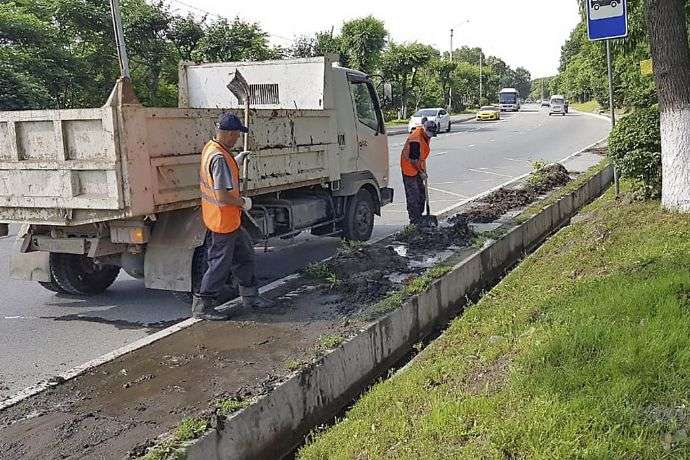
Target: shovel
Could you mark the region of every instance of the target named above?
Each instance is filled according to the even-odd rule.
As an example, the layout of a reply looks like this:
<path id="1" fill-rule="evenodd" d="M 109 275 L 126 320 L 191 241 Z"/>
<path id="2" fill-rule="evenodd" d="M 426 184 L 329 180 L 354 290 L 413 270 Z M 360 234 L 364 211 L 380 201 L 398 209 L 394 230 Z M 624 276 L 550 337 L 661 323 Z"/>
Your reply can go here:
<path id="1" fill-rule="evenodd" d="M 439 225 L 437 216 L 431 215 L 430 208 L 428 181 L 426 178 L 424 181 L 426 200 L 426 215 L 423 215 L 420 221 L 420 226 L 428 228 L 435 228 Z"/>

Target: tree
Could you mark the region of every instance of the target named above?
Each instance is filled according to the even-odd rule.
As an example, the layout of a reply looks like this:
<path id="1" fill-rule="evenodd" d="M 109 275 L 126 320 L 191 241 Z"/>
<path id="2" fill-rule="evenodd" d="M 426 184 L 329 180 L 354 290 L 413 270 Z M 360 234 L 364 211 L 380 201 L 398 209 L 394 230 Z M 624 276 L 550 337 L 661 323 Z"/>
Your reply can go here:
<path id="1" fill-rule="evenodd" d="M 526 69 L 522 67 L 518 67 L 515 71 L 513 84 L 512 86 L 517 89 L 519 93 L 522 98 L 526 98 L 530 94 L 531 86 L 531 73 Z"/>
<path id="2" fill-rule="evenodd" d="M 200 40 L 196 49 L 192 54 L 195 60 L 205 62 L 216 62 L 257 61 L 281 58 L 282 50 L 270 47 L 267 33 L 263 31 L 258 24 L 243 21 L 239 18 L 235 18 L 231 23 L 224 19 L 220 19 L 212 23 L 206 28 L 204 37 Z"/>
<path id="3" fill-rule="evenodd" d="M 173 42 L 181 58 L 186 61 L 190 61 L 194 50 L 198 47 L 199 43 L 205 35 L 203 24 L 206 19 L 205 17 L 199 21 L 195 19 L 191 14 L 186 17 L 176 17 L 171 20 L 169 29 L 166 36 Z"/>
<path id="4" fill-rule="evenodd" d="M 388 33 L 383 22 L 371 16 L 353 20 L 344 23 L 341 31 L 340 40 L 341 50 L 347 60 L 346 65 L 354 69 L 367 73 L 372 73 L 378 65 L 380 54 L 384 47 L 386 42 L 386 37 Z"/>
<path id="5" fill-rule="evenodd" d="M 400 113 L 402 118 L 407 118 L 409 89 L 416 84 L 418 72 L 424 67 L 429 65 L 432 59 L 439 56 L 438 51 L 429 46 L 414 42 L 410 44 L 400 44 L 390 43 L 381 58 L 381 68 L 383 75 L 387 80 L 395 82 L 400 92 Z"/>
<path id="6" fill-rule="evenodd" d="M 647 0 L 648 29 L 650 33 L 651 54 L 653 58 L 661 120 L 661 145 L 663 178 L 662 187 L 662 204 L 668 209 L 690 213 L 690 48 L 688 44 L 688 32 L 685 0 Z"/>

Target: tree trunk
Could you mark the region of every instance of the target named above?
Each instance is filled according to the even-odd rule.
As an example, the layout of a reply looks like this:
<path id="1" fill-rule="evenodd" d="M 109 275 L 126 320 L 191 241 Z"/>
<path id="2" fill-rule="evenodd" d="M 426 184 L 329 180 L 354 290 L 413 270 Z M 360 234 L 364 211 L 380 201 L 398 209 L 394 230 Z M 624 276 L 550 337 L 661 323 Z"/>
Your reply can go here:
<path id="1" fill-rule="evenodd" d="M 662 204 L 667 209 L 690 213 L 690 50 L 688 46 L 688 35 L 685 10 L 685 0 L 646 0 L 649 33 L 661 118 L 662 170 L 663 174 L 662 193 Z"/>

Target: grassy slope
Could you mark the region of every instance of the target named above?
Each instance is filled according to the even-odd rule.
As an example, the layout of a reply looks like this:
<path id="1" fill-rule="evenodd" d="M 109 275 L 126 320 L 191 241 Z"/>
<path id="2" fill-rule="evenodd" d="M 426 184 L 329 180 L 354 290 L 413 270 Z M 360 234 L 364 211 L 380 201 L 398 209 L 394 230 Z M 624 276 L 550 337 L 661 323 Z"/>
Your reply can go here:
<path id="1" fill-rule="evenodd" d="M 453 323 L 447 332 L 423 352 L 407 371 L 377 385 L 355 405 L 342 422 L 317 438 L 299 454 L 304 459 L 333 458 L 677 458 L 690 456 L 690 443 L 687 438 L 690 421 L 690 217 L 660 212 L 658 202 L 625 204 L 614 202 L 611 193 L 588 208 L 588 219 L 563 230 L 513 272 L 500 285 Z"/>
<path id="2" fill-rule="evenodd" d="M 571 102 L 570 107 L 582 112 L 598 113 L 601 109 L 600 105 L 597 101 L 593 100 L 585 103 L 579 103 Z"/>

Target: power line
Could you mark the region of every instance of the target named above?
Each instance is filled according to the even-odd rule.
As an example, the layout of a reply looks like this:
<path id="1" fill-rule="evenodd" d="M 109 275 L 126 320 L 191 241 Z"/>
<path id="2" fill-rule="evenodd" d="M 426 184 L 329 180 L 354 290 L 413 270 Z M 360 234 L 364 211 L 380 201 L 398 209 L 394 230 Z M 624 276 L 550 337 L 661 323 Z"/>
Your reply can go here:
<path id="1" fill-rule="evenodd" d="M 234 20 L 226 16 L 209 11 L 193 5 L 191 5 L 180 0 L 167 0 L 168 2 L 175 3 L 181 6 L 203 13 L 208 16 L 212 16 L 221 19 L 231 21 Z M 293 38 L 289 38 L 266 32 L 270 37 L 278 39 L 292 43 L 296 40 Z"/>

